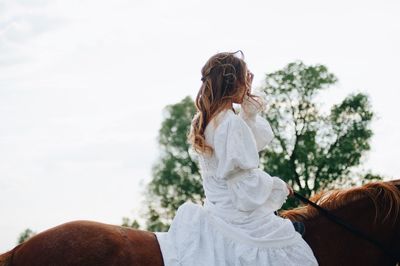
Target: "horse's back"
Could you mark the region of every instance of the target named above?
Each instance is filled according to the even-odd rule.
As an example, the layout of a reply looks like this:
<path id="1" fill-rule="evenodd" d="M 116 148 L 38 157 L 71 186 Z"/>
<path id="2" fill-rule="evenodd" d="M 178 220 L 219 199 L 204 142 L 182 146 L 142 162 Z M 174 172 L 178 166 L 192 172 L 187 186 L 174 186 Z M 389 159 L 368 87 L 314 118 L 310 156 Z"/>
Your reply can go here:
<path id="1" fill-rule="evenodd" d="M 33 237 L 15 249 L 9 265 L 21 266 L 24 265 L 34 266 L 38 265 L 42 266 L 49 265 L 59 266 L 60 265 L 84 265 L 88 266 L 117 265 L 163 265 L 161 254 L 156 237 L 153 233 L 146 231 L 88 221 L 74 221 L 57 226 L 41 233 Z"/>

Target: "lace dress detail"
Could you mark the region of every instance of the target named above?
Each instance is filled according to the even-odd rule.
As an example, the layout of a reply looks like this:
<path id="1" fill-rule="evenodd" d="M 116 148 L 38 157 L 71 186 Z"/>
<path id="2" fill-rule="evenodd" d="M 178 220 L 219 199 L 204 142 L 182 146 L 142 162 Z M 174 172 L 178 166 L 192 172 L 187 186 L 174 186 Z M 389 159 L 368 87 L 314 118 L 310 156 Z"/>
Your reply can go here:
<path id="1" fill-rule="evenodd" d="M 272 139 L 273 135 L 270 125 L 265 119 L 258 115 L 235 114 L 232 110 L 226 110 L 217 115 L 207 126 L 205 132 L 206 142 L 215 149 L 212 155 L 197 154 L 206 198 L 203 206 L 188 202 L 179 207 L 168 232 L 155 232 L 160 245 L 165 266 L 185 265 L 318 265 L 318 264 L 309 246 L 295 230 L 291 222 L 275 215 L 274 211 L 278 210 L 286 200 L 289 193 L 285 182 L 279 178 L 271 176 L 259 168 L 259 157 L 258 152 L 265 148 Z"/>

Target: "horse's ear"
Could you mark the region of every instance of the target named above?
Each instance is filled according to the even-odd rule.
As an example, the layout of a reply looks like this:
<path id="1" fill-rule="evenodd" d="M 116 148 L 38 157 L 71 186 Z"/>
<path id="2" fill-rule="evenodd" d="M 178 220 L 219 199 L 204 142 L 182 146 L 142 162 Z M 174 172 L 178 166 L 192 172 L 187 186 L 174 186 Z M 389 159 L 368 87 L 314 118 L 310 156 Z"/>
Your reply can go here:
<path id="1" fill-rule="evenodd" d="M 394 185 L 400 190 L 400 179 L 396 179 L 398 180 L 393 180 L 387 182 L 390 183 Z"/>

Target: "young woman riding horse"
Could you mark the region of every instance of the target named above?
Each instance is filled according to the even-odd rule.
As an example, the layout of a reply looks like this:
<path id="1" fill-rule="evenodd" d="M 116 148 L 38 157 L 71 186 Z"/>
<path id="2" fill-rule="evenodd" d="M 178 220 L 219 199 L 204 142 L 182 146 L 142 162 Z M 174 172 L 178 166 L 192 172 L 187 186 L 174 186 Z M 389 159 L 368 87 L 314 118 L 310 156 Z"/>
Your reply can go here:
<path id="1" fill-rule="evenodd" d="M 58 226 L 38 234 L 12 250 L 0 256 L 0 266 L 61 266 L 65 265 L 76 266 L 80 265 L 91 266 L 122 265 L 149 266 L 163 266 L 163 261 L 156 238 L 152 232 L 86 221 L 76 221 Z M 379 240 L 395 253 L 400 254 L 400 180 L 389 182 L 379 182 L 352 189 L 325 193 L 314 199 L 332 213 L 338 216 Z M 320 265 L 324 266 L 351 265 L 378 266 L 396 266 L 396 261 L 384 252 L 367 241 L 356 236 L 330 221 L 311 206 L 306 206 L 282 213 L 288 218 L 304 221 L 306 228 L 305 239 L 311 247 Z"/>

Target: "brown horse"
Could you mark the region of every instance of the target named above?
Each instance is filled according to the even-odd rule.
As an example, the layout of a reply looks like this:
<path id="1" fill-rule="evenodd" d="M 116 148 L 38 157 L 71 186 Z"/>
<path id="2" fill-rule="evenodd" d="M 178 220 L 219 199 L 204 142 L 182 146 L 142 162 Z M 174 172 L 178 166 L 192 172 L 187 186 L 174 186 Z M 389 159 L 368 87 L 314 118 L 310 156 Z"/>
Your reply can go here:
<path id="1" fill-rule="evenodd" d="M 0 266 L 13 266 L 80 265 L 91 266 L 114 265 L 131 265 L 162 266 L 163 262 L 156 236 L 151 232 L 87 221 L 75 221 L 52 228 L 37 235 L 10 251 L 0 256 Z M 336 215 L 360 229 L 390 248 L 392 252 L 400 254 L 400 226 L 399 219 L 400 201 L 400 179 L 396 181 L 372 183 L 361 187 L 345 190 L 332 191 L 315 197 L 314 200 Z M 318 260 L 320 265 L 395 265 L 396 261 L 381 250 L 367 241 L 356 236 L 328 220 L 309 205 L 281 213 L 289 219 L 305 222 L 306 227 L 306 233 L 304 237 L 312 248 Z"/>
<path id="2" fill-rule="evenodd" d="M 398 259 L 400 252 L 400 180 L 389 182 L 381 182 L 371 183 L 358 188 L 354 188 L 346 190 L 336 190 L 315 196 L 311 200 L 326 209 L 330 210 L 332 214 L 349 223 L 354 227 L 383 244 L 391 253 L 396 254 Z M 366 240 L 357 236 L 323 216 L 315 208 L 308 206 L 282 212 L 281 216 L 294 220 L 305 222 L 306 232 L 304 238 L 311 247 L 320 265 L 363 265 L 378 266 L 395 265 L 400 262 L 388 255 L 382 250 Z"/>

